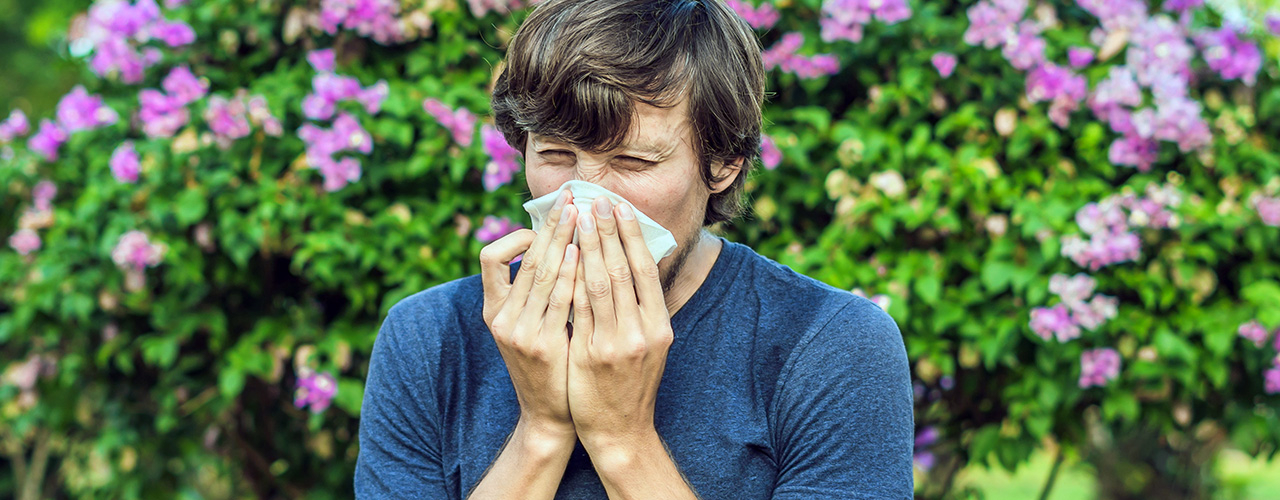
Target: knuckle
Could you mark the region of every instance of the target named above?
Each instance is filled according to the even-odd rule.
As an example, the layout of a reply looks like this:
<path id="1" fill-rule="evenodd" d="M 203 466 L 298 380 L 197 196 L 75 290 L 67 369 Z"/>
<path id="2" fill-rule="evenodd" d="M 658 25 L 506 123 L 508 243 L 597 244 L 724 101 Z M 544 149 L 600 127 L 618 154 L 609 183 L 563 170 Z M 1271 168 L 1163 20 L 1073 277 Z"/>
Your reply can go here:
<path id="1" fill-rule="evenodd" d="M 592 297 L 598 299 L 608 297 L 611 290 L 611 286 L 609 282 L 604 280 L 588 280 L 586 284 L 586 292 Z"/>
<path id="2" fill-rule="evenodd" d="M 568 306 L 569 304 L 568 300 L 560 294 L 552 294 L 548 300 L 548 309 L 560 310 Z"/>
<path id="3" fill-rule="evenodd" d="M 482 265 L 487 266 L 495 264 L 498 262 L 498 258 L 494 255 L 497 251 L 492 248 L 492 243 L 482 248 L 479 254 L 479 260 Z"/>
<path id="4" fill-rule="evenodd" d="M 659 271 L 656 265 L 647 263 L 640 265 L 639 268 L 639 274 L 641 278 L 648 279 L 655 279 L 659 278 Z"/>
<path id="5" fill-rule="evenodd" d="M 619 282 L 628 281 L 631 277 L 631 272 L 629 267 L 624 264 L 620 264 L 616 265 L 612 265 L 608 267 L 607 271 L 609 275 L 614 281 Z"/>
<path id="6" fill-rule="evenodd" d="M 550 265 L 545 263 L 538 266 L 534 275 L 534 283 L 537 285 L 545 285 L 554 280 L 558 273 L 552 270 Z"/>

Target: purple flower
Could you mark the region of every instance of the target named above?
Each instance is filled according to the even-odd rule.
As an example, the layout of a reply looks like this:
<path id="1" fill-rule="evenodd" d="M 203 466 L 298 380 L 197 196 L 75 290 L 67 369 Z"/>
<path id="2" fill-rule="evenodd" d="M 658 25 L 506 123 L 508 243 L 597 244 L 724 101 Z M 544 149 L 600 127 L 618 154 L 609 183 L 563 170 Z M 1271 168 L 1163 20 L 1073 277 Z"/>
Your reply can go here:
<path id="1" fill-rule="evenodd" d="M 196 77 L 187 66 L 180 66 L 172 69 L 162 82 L 162 87 L 172 101 L 171 105 L 182 106 L 203 98 L 208 93 L 209 87 L 208 82 Z"/>
<path id="2" fill-rule="evenodd" d="M 303 408 L 309 406 L 312 413 L 321 413 L 330 406 L 332 398 L 337 394 L 337 383 L 333 376 L 327 373 L 315 373 L 310 370 L 304 370 L 299 373 L 295 394 L 294 403 L 297 408 Z"/>
<path id="3" fill-rule="evenodd" d="M 782 159 L 782 153 L 777 147 L 775 141 L 768 135 L 762 134 L 761 149 L 761 160 L 765 168 L 769 170 L 775 169 L 780 163 Z"/>
<path id="4" fill-rule="evenodd" d="M 344 112 L 338 114 L 331 129 L 324 129 L 308 123 L 299 128 L 298 135 L 306 145 L 306 157 L 309 166 L 320 171 L 325 180 L 325 190 L 336 191 L 349 183 L 357 181 L 361 176 L 361 166 L 358 159 L 351 157 L 346 157 L 341 160 L 335 160 L 332 155 L 345 151 L 356 151 L 368 154 L 372 152 L 372 137 L 351 114 Z"/>
<path id="5" fill-rule="evenodd" d="M 991 49 L 1004 44 L 1016 32 L 1015 26 L 1023 17 L 1027 7 L 1027 0 L 1001 0 L 995 1 L 983 0 L 968 9 L 967 14 L 970 23 L 963 36 L 964 41 L 971 46 L 981 45 L 986 48 Z"/>
<path id="6" fill-rule="evenodd" d="M 386 80 L 381 79 L 372 85 L 364 88 L 355 96 L 355 100 L 361 104 L 367 113 L 372 114 L 377 114 L 380 110 L 383 101 L 389 94 L 389 85 Z"/>
<path id="7" fill-rule="evenodd" d="M 194 31 L 187 23 L 180 21 L 161 21 L 152 25 L 150 29 L 150 35 L 154 38 L 161 40 L 170 47 L 176 47 L 189 44 L 195 41 L 196 36 Z"/>
<path id="8" fill-rule="evenodd" d="M 1124 29 L 1131 29 L 1147 19 L 1146 3 L 1142 0 L 1076 0 L 1078 5 L 1098 18 L 1104 32 L 1109 32 Z"/>
<path id="9" fill-rule="evenodd" d="M 279 120 L 270 112 L 265 97 L 259 95 L 255 95 L 249 98 L 248 105 L 248 112 L 250 121 L 254 124 L 261 127 L 267 135 L 275 137 L 282 135 L 283 129 Z"/>
<path id="10" fill-rule="evenodd" d="M 1073 307 L 1084 304 L 1093 293 L 1097 281 L 1087 274 L 1079 273 L 1070 277 L 1064 274 L 1059 273 L 1052 276 L 1049 283 L 1049 291 L 1059 296 L 1068 306 Z"/>
<path id="11" fill-rule="evenodd" d="M 913 453 L 913 464 L 926 471 L 930 469 L 935 465 L 936 459 L 934 453 L 927 451 Z"/>
<path id="12" fill-rule="evenodd" d="M 42 180 L 35 185 L 32 190 L 33 204 L 37 211 L 45 211 L 50 210 L 52 201 L 57 192 L 57 187 L 52 181 L 46 180 Z"/>
<path id="13" fill-rule="evenodd" d="M 59 123 L 67 133 L 71 133 L 82 130 L 91 130 L 98 127 L 115 123 L 118 119 L 118 114 L 112 109 L 104 105 L 100 96 L 88 94 L 82 85 L 77 85 L 72 91 L 62 97 L 57 106 L 56 113 Z"/>
<path id="14" fill-rule="evenodd" d="M 1083 76 L 1075 75 L 1068 69 L 1049 63 L 1036 66 L 1029 74 L 1027 78 L 1027 97 L 1032 102 L 1052 101 L 1049 112 L 1051 120 L 1060 127 L 1067 127 L 1069 120 L 1069 113 L 1077 109 L 1079 101 L 1086 97 L 1087 89 L 1087 83 Z"/>
<path id="15" fill-rule="evenodd" d="M 109 165 L 113 175 L 117 181 L 127 183 L 136 183 L 140 169 L 139 156 L 132 141 L 125 141 L 115 149 L 109 161 Z"/>
<path id="16" fill-rule="evenodd" d="M 757 8 L 752 7 L 751 3 L 743 0 L 727 0 L 727 4 L 747 22 L 751 26 L 756 29 L 768 29 L 773 27 L 778 21 L 780 16 L 778 12 L 771 4 L 766 1 Z"/>
<path id="17" fill-rule="evenodd" d="M 931 62 L 935 68 L 943 78 L 949 77 L 952 73 L 956 66 L 957 61 L 955 56 L 952 54 L 944 52 L 937 52 L 931 58 Z"/>
<path id="18" fill-rule="evenodd" d="M 866 298 L 875 304 L 883 310 L 887 311 L 890 305 L 891 301 L 890 297 L 884 294 L 877 294 L 869 297 L 861 288 L 852 288 L 851 293 L 860 297 Z"/>
<path id="19" fill-rule="evenodd" d="M 329 157 L 322 158 L 317 167 L 324 179 L 323 186 L 326 191 L 333 192 L 342 189 L 347 185 L 358 181 L 362 175 L 361 162 L 356 158 L 348 156 L 336 161 Z"/>
<path id="20" fill-rule="evenodd" d="M 819 54 L 807 57 L 796 54 L 797 50 L 802 46 L 804 39 L 802 33 L 792 32 L 786 34 L 776 43 L 761 54 L 766 71 L 777 68 L 785 72 L 792 73 L 803 79 L 807 79 L 836 73 L 840 70 L 838 60 L 833 54 Z"/>
<path id="21" fill-rule="evenodd" d="M 1159 148 L 1158 142 L 1152 139 L 1144 138 L 1134 135 L 1128 135 L 1114 141 L 1109 149 L 1108 158 L 1113 164 L 1133 166 L 1144 172 L 1149 171 L 1152 165 L 1157 160 Z"/>
<path id="22" fill-rule="evenodd" d="M 1139 25 L 1133 32 L 1130 38 L 1130 44 L 1126 54 L 1126 64 L 1134 70 L 1138 83 L 1149 87 L 1160 79 L 1174 78 L 1181 82 L 1187 82 L 1190 77 L 1190 62 L 1194 54 L 1194 48 L 1188 43 L 1186 30 L 1181 26 L 1165 15 L 1155 15 Z"/>
<path id="23" fill-rule="evenodd" d="M 22 255 L 27 255 L 38 250 L 41 246 L 41 240 L 37 233 L 33 230 L 28 228 L 22 228 L 11 235 L 8 240 L 9 246 Z"/>
<path id="24" fill-rule="evenodd" d="M 1097 294 L 1086 304 L 1080 304 L 1072 308 L 1073 319 L 1081 326 L 1090 330 L 1095 330 L 1106 321 L 1115 317 L 1118 313 L 1118 299 L 1108 295 Z"/>
<path id="25" fill-rule="evenodd" d="M 1052 337 L 1056 337 L 1059 342 L 1065 342 L 1080 336 L 1080 328 L 1072 319 L 1066 304 L 1059 304 L 1050 308 L 1041 307 L 1033 308 L 1029 325 L 1033 331 L 1043 339 L 1048 340 Z"/>
<path id="26" fill-rule="evenodd" d="M 234 140 L 247 136 L 251 130 L 246 114 L 247 109 L 241 98 L 227 99 L 221 96 L 213 96 L 209 100 L 204 114 L 204 118 L 219 145 L 223 149 L 227 149 Z"/>
<path id="27" fill-rule="evenodd" d="M 134 230 L 126 233 L 121 236 L 112 252 L 112 259 L 119 268 L 126 270 L 135 270 L 140 271 L 148 267 L 154 267 L 160 264 L 167 251 L 167 244 L 150 242 L 146 234 L 140 231 Z"/>
<path id="28" fill-rule="evenodd" d="M 1128 130 L 1130 108 L 1143 104 L 1143 94 L 1135 79 L 1131 70 L 1125 66 L 1113 66 L 1106 78 L 1097 84 L 1088 98 L 1088 105 L 1098 119 L 1110 124 L 1114 131 L 1124 133 Z"/>
<path id="29" fill-rule="evenodd" d="M 19 109 L 14 109 L 6 120 L 0 123 L 0 143 L 6 143 L 11 141 L 15 138 L 29 132 L 29 122 L 24 112 Z"/>
<path id="30" fill-rule="evenodd" d="M 1077 68 L 1083 67 L 1089 65 L 1093 60 L 1095 56 L 1094 51 L 1091 49 L 1083 47 L 1072 47 L 1068 49 L 1068 58 L 1070 66 Z"/>
<path id="31" fill-rule="evenodd" d="M 1163 4 L 1163 9 L 1174 12 L 1184 12 L 1201 6 L 1204 4 L 1204 0 L 1166 0 Z"/>
<path id="32" fill-rule="evenodd" d="M 929 426 L 922 429 L 916 436 L 914 446 L 918 450 L 931 446 L 938 440 L 940 434 L 937 428 L 933 426 Z"/>
<path id="33" fill-rule="evenodd" d="M 389 88 L 385 79 L 363 89 L 355 78 L 325 72 L 316 75 L 312 80 L 313 92 L 304 97 L 302 107 L 305 116 L 310 119 L 319 120 L 330 118 L 336 110 L 336 103 L 348 100 L 356 100 L 371 114 L 377 113 L 380 109 L 382 101 L 388 94 Z"/>
<path id="34" fill-rule="evenodd" d="M 459 107 L 456 111 L 449 108 L 440 101 L 433 98 L 423 100 L 423 109 L 438 122 L 449 130 L 455 142 L 464 147 L 469 147 L 473 141 L 475 126 L 477 122 L 477 117 L 465 107 Z"/>
<path id="35" fill-rule="evenodd" d="M 1266 342 L 1269 334 L 1267 329 L 1260 324 L 1257 320 L 1252 320 L 1239 326 L 1237 333 L 1240 336 L 1254 343 L 1256 347 L 1262 347 Z"/>
<path id="36" fill-rule="evenodd" d="M 1241 79 L 1247 86 L 1253 86 L 1262 63 L 1262 55 L 1257 45 L 1241 39 L 1236 31 L 1230 27 L 1224 27 L 1216 31 L 1208 31 L 1197 34 L 1194 38 L 1210 68 L 1220 74 L 1224 80 Z"/>
<path id="37" fill-rule="evenodd" d="M 1266 15 L 1264 23 L 1268 31 L 1273 35 L 1280 36 L 1280 12 L 1272 12 Z"/>
<path id="38" fill-rule="evenodd" d="M 486 216 L 483 221 L 481 227 L 477 229 L 475 236 L 481 243 L 488 243 L 496 240 L 523 227 L 522 225 L 512 222 L 509 218 L 505 217 Z"/>
<path id="39" fill-rule="evenodd" d="M 1046 43 L 1039 35 L 1042 29 L 1035 21 L 1025 20 L 1018 24 L 1016 34 L 1007 38 L 1002 53 L 1014 68 L 1022 70 L 1028 70 L 1045 62 L 1044 54 Z"/>
<path id="40" fill-rule="evenodd" d="M 317 26 L 330 35 L 335 34 L 340 27 L 355 31 L 361 36 L 368 37 L 381 44 L 386 45 L 405 41 L 406 35 L 398 17 L 400 9 L 400 0 L 321 0 Z"/>
<path id="41" fill-rule="evenodd" d="M 481 18 L 490 11 L 505 14 L 522 7 L 522 0 L 467 0 L 470 9 L 473 15 L 477 18 Z"/>
<path id="42" fill-rule="evenodd" d="M 870 22 L 873 16 L 883 22 L 891 25 L 910 17 L 912 12 L 905 0 L 826 0 L 822 7 L 822 16 L 819 21 L 822 39 L 828 42 L 841 39 L 857 42 L 861 40 L 864 26 Z"/>
<path id="43" fill-rule="evenodd" d="M 490 161 L 485 166 L 482 182 L 486 191 L 492 191 L 512 180 L 514 175 L 521 168 L 518 162 L 519 152 L 508 144 L 502 134 L 495 128 L 486 124 L 481 129 L 482 147 L 490 157 Z"/>
<path id="44" fill-rule="evenodd" d="M 1250 202 L 1264 224 L 1276 227 L 1280 227 L 1280 197 L 1270 197 L 1264 196 L 1259 193 L 1256 193 L 1251 197 Z"/>
<path id="45" fill-rule="evenodd" d="M 58 150 L 62 144 L 66 142 L 68 138 L 67 132 L 54 122 L 48 119 L 42 119 L 36 133 L 29 138 L 27 143 L 28 149 L 37 153 L 42 156 L 45 160 L 51 162 L 57 160 L 58 156 Z"/>
<path id="46" fill-rule="evenodd" d="M 333 72 L 336 67 L 335 51 L 331 48 L 326 49 L 316 50 L 307 53 L 306 57 L 309 64 L 318 72 Z"/>
<path id="47" fill-rule="evenodd" d="M 1063 238 L 1061 254 L 1071 259 L 1078 265 L 1094 271 L 1106 266 L 1122 262 L 1137 260 L 1140 256 L 1141 247 L 1139 239 L 1136 234 L 1129 232 L 1112 233 L 1095 235 L 1088 240 L 1083 240 L 1077 235 L 1070 235 Z"/>
<path id="48" fill-rule="evenodd" d="M 1152 135 L 1155 139 L 1176 142 L 1183 153 L 1209 146 L 1212 138 L 1208 125 L 1201 117 L 1201 104 L 1197 101 L 1191 99 L 1179 97 L 1159 101 L 1154 116 L 1154 126 Z"/>
<path id="49" fill-rule="evenodd" d="M 1087 388 L 1091 386 L 1103 386 L 1118 376 L 1121 360 L 1117 351 L 1110 348 L 1099 348 L 1083 352 L 1081 356 L 1081 375 L 1079 381 L 1080 388 Z"/>
<path id="50" fill-rule="evenodd" d="M 1267 394 L 1275 394 L 1280 393 L 1280 364 L 1267 370 L 1264 375 L 1264 379 L 1265 385 L 1264 389 Z"/>
<path id="51" fill-rule="evenodd" d="M 140 106 L 137 117 L 142 124 L 143 131 L 149 138 L 160 138 L 171 137 L 183 126 L 189 121 L 189 115 L 184 103 L 179 99 L 170 97 L 154 89 L 144 89 L 138 93 Z"/>

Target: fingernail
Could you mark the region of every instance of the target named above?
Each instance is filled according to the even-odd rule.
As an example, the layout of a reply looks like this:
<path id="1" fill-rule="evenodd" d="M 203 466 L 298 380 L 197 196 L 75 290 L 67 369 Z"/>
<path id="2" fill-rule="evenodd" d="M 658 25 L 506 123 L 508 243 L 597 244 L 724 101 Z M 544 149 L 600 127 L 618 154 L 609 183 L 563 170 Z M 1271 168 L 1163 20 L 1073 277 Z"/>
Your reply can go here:
<path id="1" fill-rule="evenodd" d="M 561 192 L 552 208 L 557 209 L 562 208 L 565 204 L 567 200 L 567 192 Z"/>
<path id="2" fill-rule="evenodd" d="M 562 216 L 560 220 L 560 224 L 564 224 L 569 222 L 572 215 L 572 211 L 567 206 L 562 212 Z"/>
<path id="3" fill-rule="evenodd" d="M 597 216 L 603 219 L 607 219 L 611 218 L 612 207 L 609 200 L 605 198 L 597 198 L 593 204 L 594 210 Z"/>
<path id="4" fill-rule="evenodd" d="M 579 222 L 582 230 L 590 232 L 590 231 L 594 231 L 595 225 L 593 216 L 589 213 L 584 213 L 579 216 Z"/>
<path id="5" fill-rule="evenodd" d="M 620 218 L 626 220 L 634 220 L 634 215 L 629 206 L 629 204 L 623 203 L 625 204 L 620 204 L 618 209 Z"/>

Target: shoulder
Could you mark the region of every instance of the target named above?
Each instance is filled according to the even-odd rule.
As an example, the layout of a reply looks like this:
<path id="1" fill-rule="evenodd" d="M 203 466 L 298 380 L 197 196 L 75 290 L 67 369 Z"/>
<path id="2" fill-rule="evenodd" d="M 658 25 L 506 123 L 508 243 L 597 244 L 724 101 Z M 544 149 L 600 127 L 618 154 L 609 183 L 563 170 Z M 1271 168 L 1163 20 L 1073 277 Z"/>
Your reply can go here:
<path id="1" fill-rule="evenodd" d="M 380 335 L 391 330 L 397 338 L 397 343 L 413 343 L 439 346 L 443 340 L 441 333 L 445 331 L 458 331 L 476 321 L 482 322 L 480 311 L 483 299 L 480 278 L 477 274 L 439 284 L 415 293 L 396 302 L 389 310 Z"/>

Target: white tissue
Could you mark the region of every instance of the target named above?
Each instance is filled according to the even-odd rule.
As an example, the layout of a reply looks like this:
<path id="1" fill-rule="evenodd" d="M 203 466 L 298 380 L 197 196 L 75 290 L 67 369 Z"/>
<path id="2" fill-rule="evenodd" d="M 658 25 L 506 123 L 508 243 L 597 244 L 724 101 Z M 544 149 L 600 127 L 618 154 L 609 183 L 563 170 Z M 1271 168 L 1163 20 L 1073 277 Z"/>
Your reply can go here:
<path id="1" fill-rule="evenodd" d="M 639 224 L 648 249 L 652 255 L 655 263 L 672 254 L 678 245 L 671 232 L 658 224 L 621 196 L 593 183 L 577 180 L 569 180 L 555 191 L 523 204 L 523 208 L 529 213 L 532 219 L 532 227 L 536 232 L 544 226 L 544 221 L 562 192 L 567 189 L 573 193 L 573 203 L 580 214 L 590 211 L 593 201 L 598 197 L 606 197 L 615 205 L 626 202 L 631 206 Z M 578 235 L 575 227 L 573 242 L 578 243 Z"/>

